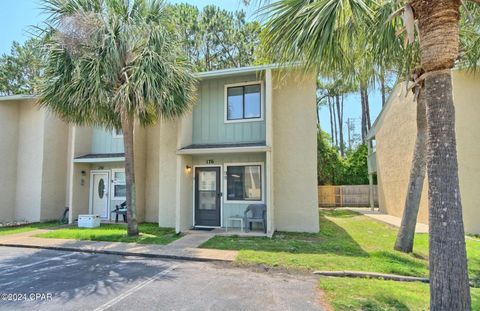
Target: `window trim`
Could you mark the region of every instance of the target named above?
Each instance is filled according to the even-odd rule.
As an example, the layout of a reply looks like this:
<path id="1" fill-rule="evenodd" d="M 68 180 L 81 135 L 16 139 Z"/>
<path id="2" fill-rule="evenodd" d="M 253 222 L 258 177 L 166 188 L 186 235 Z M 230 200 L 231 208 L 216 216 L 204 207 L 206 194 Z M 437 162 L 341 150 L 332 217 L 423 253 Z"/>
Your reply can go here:
<path id="1" fill-rule="evenodd" d="M 230 84 L 225 84 L 224 87 L 224 123 L 234 123 L 251 122 L 255 122 L 264 121 L 264 82 L 262 79 L 257 81 L 245 82 Z M 244 86 L 255 85 L 260 84 L 260 118 L 246 118 L 230 120 L 228 118 L 228 89 L 230 88 Z"/>
<path id="2" fill-rule="evenodd" d="M 117 172 L 121 172 L 125 174 L 125 170 L 126 169 L 122 168 L 111 169 L 111 179 L 112 177 L 111 186 L 111 200 L 118 201 L 122 200 L 125 201 L 126 199 L 126 197 L 116 197 L 115 194 L 115 185 L 125 185 L 126 187 L 126 181 L 125 179 L 125 183 L 116 183 L 115 180 L 115 173 Z"/>
<path id="3" fill-rule="evenodd" d="M 265 204 L 265 194 L 266 196 L 265 187 L 266 183 L 265 178 L 265 169 L 264 162 L 243 162 L 239 163 L 225 163 L 224 166 L 224 202 L 227 204 L 231 203 L 234 204 Z M 261 200 L 228 200 L 228 178 L 227 171 L 229 166 L 260 166 L 261 184 Z"/>

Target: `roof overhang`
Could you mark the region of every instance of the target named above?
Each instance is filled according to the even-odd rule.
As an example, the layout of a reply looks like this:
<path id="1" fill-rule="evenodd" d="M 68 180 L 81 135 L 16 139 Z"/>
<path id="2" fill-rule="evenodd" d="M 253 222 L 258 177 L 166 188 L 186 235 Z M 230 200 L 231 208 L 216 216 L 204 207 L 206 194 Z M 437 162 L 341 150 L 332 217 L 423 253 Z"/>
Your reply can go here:
<path id="1" fill-rule="evenodd" d="M 116 153 L 114 154 L 89 154 L 76 157 L 73 162 L 76 163 L 102 163 L 119 162 L 123 162 L 125 161 L 125 157 L 123 153 Z"/>
<path id="2" fill-rule="evenodd" d="M 201 79 L 216 78 L 236 75 L 249 74 L 259 73 L 268 69 L 285 69 L 291 67 L 295 67 L 297 64 L 287 64 L 283 65 L 277 64 L 269 64 L 265 65 L 253 66 L 246 67 L 232 68 L 212 71 L 202 72 L 195 73 L 194 76 L 198 79 L 203 80 Z"/>
<path id="3" fill-rule="evenodd" d="M 32 100 L 37 98 L 37 96 L 33 95 L 11 95 L 7 96 L 0 96 L 0 102 L 3 101 L 17 101 L 28 100 Z"/>
<path id="4" fill-rule="evenodd" d="M 265 145 L 264 141 L 263 143 L 253 143 L 237 144 L 215 145 L 194 145 L 188 146 L 178 150 L 177 153 L 179 155 L 190 155 L 213 154 L 220 154 L 243 153 L 265 152 L 271 150 L 271 147 Z"/>

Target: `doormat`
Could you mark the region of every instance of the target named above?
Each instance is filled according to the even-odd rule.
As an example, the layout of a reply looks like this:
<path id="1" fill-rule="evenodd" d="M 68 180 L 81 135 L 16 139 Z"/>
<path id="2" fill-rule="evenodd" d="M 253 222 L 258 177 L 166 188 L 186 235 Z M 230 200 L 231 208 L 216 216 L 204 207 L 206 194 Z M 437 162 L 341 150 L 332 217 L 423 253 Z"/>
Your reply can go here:
<path id="1" fill-rule="evenodd" d="M 194 227 L 193 230 L 198 231 L 211 231 L 215 229 L 216 228 L 206 228 Z"/>

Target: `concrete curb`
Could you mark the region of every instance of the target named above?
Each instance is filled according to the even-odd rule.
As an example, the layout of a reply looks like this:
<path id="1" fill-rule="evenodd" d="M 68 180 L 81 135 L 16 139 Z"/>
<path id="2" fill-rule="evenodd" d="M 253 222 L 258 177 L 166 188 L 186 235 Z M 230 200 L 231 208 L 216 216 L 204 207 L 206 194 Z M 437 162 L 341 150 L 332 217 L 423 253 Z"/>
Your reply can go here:
<path id="1" fill-rule="evenodd" d="M 417 282 L 428 283 L 430 282 L 429 278 L 419 277 L 407 276 L 392 274 L 388 274 L 372 272 L 354 271 L 314 271 L 313 274 L 318 275 L 324 276 L 341 277 L 362 278 L 369 279 L 373 279 L 388 280 L 402 282 Z M 475 284 L 470 281 L 469 284 L 471 288 L 476 288 Z"/>
<path id="2" fill-rule="evenodd" d="M 49 246 L 26 245 L 24 244 L 6 244 L 0 243 L 0 246 L 5 247 L 27 248 L 36 249 L 42 249 L 62 251 L 77 252 L 81 253 L 102 254 L 112 255 L 129 256 L 151 258 L 155 258 L 168 259 L 189 261 L 204 262 L 232 262 L 231 260 L 210 258 L 190 256 L 169 254 L 138 253 L 132 252 L 115 251 L 92 249 L 84 249 L 67 247 Z"/>
<path id="3" fill-rule="evenodd" d="M 429 278 L 418 277 L 406 276 L 391 274 L 378 273 L 374 272 L 352 271 L 314 271 L 313 273 L 317 275 L 338 277 L 342 277 L 365 278 L 373 278 L 378 279 L 398 281 L 405 282 L 418 282 L 429 283 Z"/>

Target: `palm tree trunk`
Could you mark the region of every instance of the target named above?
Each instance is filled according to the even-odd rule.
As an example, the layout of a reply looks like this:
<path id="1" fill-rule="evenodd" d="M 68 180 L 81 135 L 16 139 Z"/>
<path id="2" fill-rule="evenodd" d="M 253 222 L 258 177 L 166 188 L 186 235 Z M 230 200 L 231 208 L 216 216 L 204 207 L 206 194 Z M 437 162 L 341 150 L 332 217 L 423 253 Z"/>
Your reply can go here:
<path id="1" fill-rule="evenodd" d="M 429 256 L 430 260 L 431 298 L 431 310 L 470 310 L 470 295 L 463 221 L 461 200 L 459 186 L 455 131 L 455 115 L 452 92 L 451 74 L 439 74 L 425 80 L 426 89 L 427 125 L 427 172 L 429 184 L 429 214 L 430 222 L 429 229 L 430 237 L 429 241 L 430 249 Z"/>
<path id="2" fill-rule="evenodd" d="M 334 146 L 334 129 L 333 120 L 332 109 L 330 99 L 330 97 L 327 97 L 329 110 L 330 120 L 331 134 L 331 138 L 332 146 Z"/>
<path id="3" fill-rule="evenodd" d="M 127 113 L 122 113 L 121 120 L 124 139 L 125 161 L 126 192 L 127 211 L 128 231 L 128 236 L 136 236 L 139 234 L 137 220 L 136 191 L 134 161 L 134 134 L 133 125 L 134 121 L 132 116 Z"/>
<path id="4" fill-rule="evenodd" d="M 371 121 L 369 105 L 369 99 L 368 90 L 366 87 L 364 91 L 365 93 L 365 106 L 366 120 L 367 134 L 370 129 L 371 127 Z"/>
<path id="5" fill-rule="evenodd" d="M 385 71 L 382 66 L 381 70 L 380 77 L 381 95 L 382 101 L 382 107 L 384 107 L 386 103 L 386 94 L 385 77 Z"/>
<path id="6" fill-rule="evenodd" d="M 341 107 L 340 96 L 341 95 L 336 95 L 335 97 L 338 120 L 339 136 L 339 141 L 340 153 L 343 158 L 344 155 L 344 148 L 343 129 L 343 108 Z"/>
<path id="7" fill-rule="evenodd" d="M 413 251 L 414 235 L 423 187 L 426 169 L 426 142 L 427 130 L 424 92 L 421 88 L 420 89 L 417 101 L 417 115 L 416 119 L 417 125 L 417 133 L 413 158 L 410 174 L 409 184 L 401 225 L 398 232 L 396 242 L 394 248 L 396 250 L 408 253 Z"/>
<path id="8" fill-rule="evenodd" d="M 365 144 L 365 140 L 368 132 L 371 126 L 371 122 L 369 110 L 368 88 L 367 85 L 361 84 L 360 89 L 361 102 L 362 112 L 362 122 L 361 120 L 362 126 L 362 140 Z"/>
<path id="9" fill-rule="evenodd" d="M 459 44 L 459 34 L 460 0 L 412 0 L 411 5 L 418 20 L 418 25 L 420 36 L 420 50 L 422 66 L 425 72 L 425 93 L 427 124 L 427 173 L 429 185 L 429 234 L 430 302 L 430 310 L 471 310 L 471 304 L 461 200 L 458 175 L 458 165 L 456 148 L 455 119 L 451 71 L 458 56 Z"/>
<path id="10" fill-rule="evenodd" d="M 316 109 L 317 125 L 317 130 L 320 131 L 321 131 L 320 122 L 320 118 L 319 114 L 320 110 L 320 106 L 319 102 L 317 102 Z"/>

